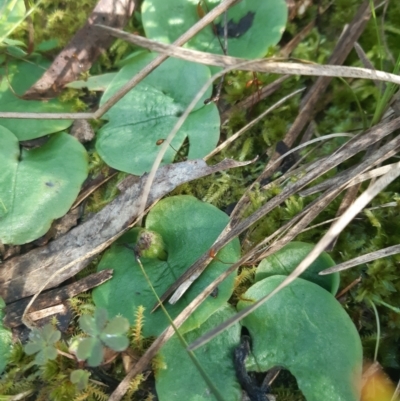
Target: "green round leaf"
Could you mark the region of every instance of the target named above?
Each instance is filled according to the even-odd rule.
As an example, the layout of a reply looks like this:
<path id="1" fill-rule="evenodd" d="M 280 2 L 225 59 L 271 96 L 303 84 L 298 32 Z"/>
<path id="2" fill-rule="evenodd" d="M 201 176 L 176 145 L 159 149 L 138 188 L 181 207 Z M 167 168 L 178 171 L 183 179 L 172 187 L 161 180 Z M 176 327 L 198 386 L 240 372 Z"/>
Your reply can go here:
<path id="1" fill-rule="evenodd" d="M 97 341 L 93 343 L 92 351 L 91 354 L 87 360 L 88 367 L 89 366 L 98 366 L 102 363 L 104 356 L 104 349 L 102 344 L 99 340 L 95 340 Z"/>
<path id="2" fill-rule="evenodd" d="M 3 112 L 49 112 L 58 113 L 71 111 L 71 107 L 65 103 L 61 103 L 56 99 L 52 99 L 44 101 L 29 100 L 23 100 L 14 94 L 21 95 L 34 83 L 42 76 L 48 65 L 39 65 L 32 63 L 20 63 L 14 64 L 8 63 L 7 70 L 0 68 L 0 77 L 4 78 L 0 82 L 0 110 Z M 24 119 L 1 119 L 0 125 L 11 130 L 20 141 L 41 137 L 65 129 L 71 125 L 72 121 L 68 120 Z M 8 87 L 11 83 L 12 90 Z M 7 76 L 7 80 L 3 77 Z"/>
<path id="3" fill-rule="evenodd" d="M 24 346 L 24 350 L 27 355 L 32 355 L 38 352 L 43 348 L 43 344 L 42 344 L 38 342 L 29 342 Z"/>
<path id="4" fill-rule="evenodd" d="M 121 316 L 117 316 L 110 321 L 102 332 L 102 334 L 111 336 L 116 335 L 124 335 L 129 329 L 129 321 L 125 318 Z"/>
<path id="5" fill-rule="evenodd" d="M 122 335 L 112 335 L 101 333 L 100 338 L 105 345 L 115 351 L 120 352 L 125 350 L 129 345 L 129 341 L 127 337 Z"/>
<path id="6" fill-rule="evenodd" d="M 263 57 L 270 47 L 278 43 L 285 28 L 287 17 L 287 8 L 285 0 L 270 0 L 266 1 L 252 0 L 242 0 L 228 10 L 228 55 L 251 59 Z M 144 0 L 142 7 L 142 20 L 147 37 L 159 41 L 169 43 L 173 42 L 196 23 L 200 18 L 202 13 L 212 9 L 219 4 L 221 0 L 206 0 L 202 11 L 198 0 Z M 195 37 L 188 42 L 187 47 L 211 53 L 223 54 L 221 46 L 223 39 L 223 25 L 224 17 L 220 16 L 211 24 L 198 33 Z"/>
<path id="7" fill-rule="evenodd" d="M 55 329 L 52 324 L 46 324 L 42 329 L 42 337 L 45 342 L 49 344 L 53 344 L 58 341 L 59 341 L 61 337 L 61 333 L 60 331 Z"/>
<path id="8" fill-rule="evenodd" d="M 157 394 L 160 401 L 180 400 L 195 401 L 207 401 L 216 400 L 176 335 L 174 335 L 159 351 L 166 368 L 159 368 L 155 373 Z M 237 380 L 233 363 L 233 352 L 240 340 L 240 326 L 237 322 L 200 349 L 194 352 L 199 363 L 226 400 L 233 401 L 238 401 L 242 399 L 242 390 Z M 235 314 L 234 308 L 226 304 L 216 312 L 198 328 L 184 335 L 185 342 L 190 343 Z"/>
<path id="9" fill-rule="evenodd" d="M 82 315 L 79 319 L 78 321 L 81 329 L 86 333 L 92 336 L 96 336 L 99 332 L 98 327 L 97 329 L 95 321 L 93 317 L 89 315 Z"/>
<path id="10" fill-rule="evenodd" d="M 62 216 L 67 212 L 78 194 L 81 186 L 87 175 L 87 155 L 83 146 L 74 138 L 64 133 L 54 134 L 47 143 L 39 148 L 28 150 L 24 149 L 20 151 L 18 141 L 14 134 L 7 129 L 0 126 L 0 171 L 4 172 L 0 176 L 0 241 L 4 244 L 23 244 L 34 240 L 45 234 L 49 228 L 53 220 Z"/>
<path id="11" fill-rule="evenodd" d="M 159 296 L 209 248 L 229 221 L 228 216 L 213 206 L 199 201 L 192 196 L 175 196 L 160 201 L 150 212 L 146 220 L 146 228 L 159 233 L 163 238 L 168 255 L 167 261 L 156 259 L 141 259 L 145 269 L 156 291 Z M 98 270 L 114 268 L 113 278 L 93 290 L 93 299 L 96 305 L 106 308 L 110 315 L 122 314 L 134 325 L 137 308 L 141 305 L 145 306 L 143 334 L 145 337 L 158 335 L 170 324 L 160 307 L 155 313 L 149 313 L 157 301 L 131 251 L 122 245 L 126 243 L 134 244 L 138 235 L 138 230 L 133 230 L 118 240 L 104 256 L 98 266 Z M 222 262 L 214 260 L 175 305 L 165 304 L 168 312 L 173 319 L 209 284 L 224 271 L 233 263 L 238 260 L 240 253 L 239 241 L 234 240 L 218 253 L 218 257 Z M 186 332 L 200 326 L 205 320 L 228 300 L 233 290 L 235 274 L 233 272 L 218 288 L 218 292 L 215 297 L 209 296 L 182 326 L 182 332 Z"/>
<path id="12" fill-rule="evenodd" d="M 129 331 L 129 323 L 127 319 L 121 316 L 117 316 L 110 321 L 101 333 L 100 338 L 106 346 L 116 351 L 122 351 L 126 349 L 129 345 L 129 341 L 125 334 Z"/>
<path id="13" fill-rule="evenodd" d="M 2 310 L 5 306 L 4 300 L 0 296 L 0 356 L 1 354 L 0 363 L 0 375 L 4 370 L 7 364 L 7 361 L 11 350 L 12 342 L 12 332 L 8 328 L 4 327 L 3 322 L 3 316 L 4 314 Z"/>
<path id="14" fill-rule="evenodd" d="M 77 358 L 80 360 L 88 360 L 89 366 L 99 366 L 103 358 L 103 347 L 99 339 L 91 337 L 85 338 L 80 341 L 77 350 Z"/>
<path id="15" fill-rule="evenodd" d="M 91 373 L 85 370 L 79 369 L 72 371 L 70 375 L 70 379 L 72 383 L 76 384 L 78 391 L 81 391 L 85 389 L 88 384 L 89 376 L 90 378 Z"/>
<path id="16" fill-rule="evenodd" d="M 359 401 L 359 385 L 361 377 L 362 357 L 362 348 L 360 338 L 354 325 L 341 306 L 332 295 L 314 283 L 299 278 L 280 291 L 248 316 L 242 320 L 242 324 L 248 329 L 251 335 L 254 359 L 248 358 L 248 370 L 265 371 L 275 366 L 284 366 L 296 377 L 299 387 L 308 401 Z M 243 295 L 243 299 L 256 301 L 273 291 L 287 276 L 272 276 L 256 283 Z M 237 304 L 239 311 L 249 305 L 251 301 L 241 301 Z"/>
<path id="17" fill-rule="evenodd" d="M 41 359 L 41 353 L 43 353 L 43 356 L 47 362 L 47 360 L 52 360 L 56 359 L 58 354 L 57 349 L 53 346 L 52 345 L 50 346 L 51 345 L 47 346 L 37 355 L 35 359 L 38 360 L 39 357 Z M 45 363 L 41 361 L 39 364 Z"/>
<path id="18" fill-rule="evenodd" d="M 311 251 L 315 245 L 306 243 L 293 241 L 288 244 L 278 251 L 262 260 L 257 269 L 255 277 L 256 282 L 274 275 L 289 275 Z M 300 277 L 319 285 L 323 288 L 335 295 L 339 287 L 340 277 L 339 273 L 335 273 L 330 275 L 321 276 L 317 273 L 336 264 L 333 260 L 326 252 L 323 252 L 308 268 Z"/>
<path id="19" fill-rule="evenodd" d="M 105 116 L 109 121 L 98 133 L 96 144 L 96 149 L 105 162 L 114 168 L 137 175 L 141 175 L 150 170 L 160 149 L 160 143 L 165 139 L 188 105 L 209 78 L 210 74 L 209 67 L 172 58 L 167 60 L 134 88 L 109 110 Z M 190 143 L 189 158 L 201 158 L 215 148 L 219 138 L 219 127 L 220 123 L 218 111 L 214 104 L 204 105 L 204 99 L 211 95 L 211 87 L 197 105 L 174 138 L 163 159 L 161 164 L 170 164 L 187 136 Z M 101 100 L 101 104 L 105 103 L 108 99 L 140 70 L 155 58 L 155 54 L 141 54 L 133 58 L 132 62 L 121 69 L 104 94 Z"/>
<path id="20" fill-rule="evenodd" d="M 96 334 L 100 334 L 105 328 L 107 324 L 108 320 L 108 314 L 106 309 L 102 308 L 96 308 L 94 315 L 94 319 L 96 330 Z"/>

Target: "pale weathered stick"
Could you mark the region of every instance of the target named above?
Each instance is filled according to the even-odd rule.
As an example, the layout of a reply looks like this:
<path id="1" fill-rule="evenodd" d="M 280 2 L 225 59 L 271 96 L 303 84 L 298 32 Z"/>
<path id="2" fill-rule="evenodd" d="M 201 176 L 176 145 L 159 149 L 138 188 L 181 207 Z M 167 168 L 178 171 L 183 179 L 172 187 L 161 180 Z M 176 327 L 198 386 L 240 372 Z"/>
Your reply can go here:
<path id="1" fill-rule="evenodd" d="M 347 261 L 332 267 L 324 270 L 319 273 L 321 275 L 326 275 L 345 270 L 355 266 L 386 257 L 396 254 L 400 253 L 400 245 L 396 245 L 389 247 L 373 252 L 369 253 Z"/>
<path id="2" fill-rule="evenodd" d="M 380 192 L 400 175 L 400 162 L 394 166 L 390 172 L 386 174 L 378 180 L 363 193 L 330 228 L 308 255 L 284 281 L 274 290 L 269 294 L 265 296 L 250 306 L 244 309 L 231 318 L 199 338 L 189 345 L 188 349 L 192 351 L 209 341 L 221 332 L 233 324 L 247 316 L 264 303 L 296 279 L 299 275 L 305 271 L 310 264 L 314 262 L 317 258 L 324 250 L 341 232 L 360 211 Z"/>
<path id="3" fill-rule="evenodd" d="M 290 187 L 284 189 L 282 193 L 269 201 L 250 216 L 233 227 L 228 226 L 213 244 L 212 249 L 216 254 L 221 248 L 288 197 L 295 193 L 313 180 L 354 155 L 387 135 L 400 127 L 400 117 L 388 123 L 382 123 L 369 130 L 369 131 L 352 139 L 342 148 L 337 151 L 328 158 L 325 163 L 315 166 L 317 167 L 300 179 Z M 159 298 L 163 301 L 174 291 L 177 290 L 170 301 L 171 303 L 175 303 L 198 277 L 212 259 L 207 251 L 206 252 Z"/>
<path id="4" fill-rule="evenodd" d="M 299 75 L 324 76 L 329 77 L 360 78 L 391 82 L 400 85 L 400 76 L 377 70 L 372 70 L 364 68 L 339 66 L 340 65 L 320 65 L 307 62 L 301 63 L 283 62 L 273 58 L 253 60 L 240 67 L 241 70 L 282 74 Z M 115 29 L 99 25 L 103 29 L 120 38 L 143 47 L 149 48 L 153 51 L 164 53 L 172 57 L 180 58 L 189 61 L 226 68 L 233 67 L 244 62 L 244 59 L 233 57 L 213 54 L 162 43 Z"/>

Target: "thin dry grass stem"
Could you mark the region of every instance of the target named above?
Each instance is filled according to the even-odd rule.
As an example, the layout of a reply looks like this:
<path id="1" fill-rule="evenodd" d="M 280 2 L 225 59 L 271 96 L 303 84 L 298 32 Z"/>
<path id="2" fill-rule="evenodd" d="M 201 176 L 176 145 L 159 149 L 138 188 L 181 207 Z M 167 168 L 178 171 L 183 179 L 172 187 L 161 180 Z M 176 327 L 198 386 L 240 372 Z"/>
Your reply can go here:
<path id="1" fill-rule="evenodd" d="M 265 111 L 259 116 L 251 121 L 225 141 L 203 158 L 206 161 L 226 147 L 233 142 L 239 137 L 260 121 L 267 115 L 274 110 L 279 107 L 283 104 L 288 100 L 298 94 L 302 92 L 306 88 L 302 88 L 295 91 L 281 99 Z"/>
<path id="2" fill-rule="evenodd" d="M 221 113 L 221 126 L 225 125 L 229 120 L 232 115 L 238 111 L 242 110 L 246 110 L 253 106 L 258 102 L 262 100 L 271 95 L 281 88 L 283 82 L 289 78 L 289 75 L 284 75 L 278 78 L 269 84 L 261 88 L 255 93 L 252 94 Z"/>
<path id="3" fill-rule="evenodd" d="M 117 102 L 164 61 L 168 58 L 168 54 L 161 54 L 157 57 L 137 74 L 102 106 L 94 113 L 94 118 L 99 118 L 113 106 Z M 217 17 L 225 11 L 232 5 L 238 1 L 236 0 L 224 0 L 212 10 L 208 13 L 173 43 L 174 46 L 182 46 Z M 98 25 L 94 25 L 99 27 Z"/>
<path id="4" fill-rule="evenodd" d="M 365 68 L 371 69 L 375 70 L 374 66 L 368 58 L 361 45 L 357 42 L 354 43 L 354 48 L 360 60 L 363 64 Z M 373 80 L 375 86 L 382 92 L 385 89 L 382 84 L 383 83 Z"/>
<path id="5" fill-rule="evenodd" d="M 225 245 L 281 203 L 317 178 L 359 152 L 367 148 L 400 127 L 400 117 L 386 123 L 382 123 L 372 128 L 362 135 L 359 135 L 353 138 L 335 152 L 322 164 L 318 165 L 311 171 L 302 177 L 292 185 L 284 189 L 280 194 L 269 201 L 248 217 L 233 227 L 229 224 L 210 248 L 216 253 Z M 183 294 L 191 284 L 202 272 L 211 260 L 209 252 L 205 252 L 162 296 L 160 300 L 165 300 L 171 293 L 177 290 L 170 301 L 172 303 L 176 302 Z M 383 159 L 383 152 L 389 153 L 398 146 L 394 144 L 395 139 L 385 146 L 375 153 L 375 159 L 379 155 L 379 160 Z M 361 163 L 361 170 L 354 169 L 358 173 L 363 172 L 368 167 Z"/>
<path id="6" fill-rule="evenodd" d="M 354 280 L 347 286 L 336 295 L 335 298 L 339 300 L 341 298 L 354 287 L 362 281 L 362 277 L 360 276 Z"/>
<path id="7" fill-rule="evenodd" d="M 297 151 L 305 147 L 314 143 L 323 141 L 337 137 L 346 137 L 354 138 L 354 135 L 346 133 L 334 133 L 336 134 L 331 134 L 321 137 L 315 138 L 306 142 L 304 142 L 297 146 L 291 149 L 284 154 L 275 159 L 272 163 L 269 164 L 269 169 L 273 170 L 275 166 L 280 164 L 284 158 Z M 239 220 L 240 216 L 246 208 L 249 198 L 249 193 L 254 189 L 257 184 L 259 184 L 261 175 L 264 175 L 265 169 L 264 172 L 248 187 L 235 207 L 231 214 L 231 226 L 236 225 L 237 221 Z M 325 157 L 312 163 L 307 167 L 303 166 L 302 170 L 306 172 L 310 172 L 315 168 L 322 163 L 326 162 L 329 157 Z M 270 186 L 274 184 L 275 180 L 262 187 L 264 191 Z M 298 164 L 299 162 L 295 163 Z"/>
<path id="8" fill-rule="evenodd" d="M 332 79 L 321 74 L 312 86 L 303 97 L 300 108 L 300 112 L 285 135 L 283 142 L 290 148 L 295 142 L 308 123 L 313 119 L 315 114 L 318 110 L 318 105 L 322 96 L 325 96 L 326 91 Z M 364 0 L 350 24 L 344 27 L 343 32 L 336 45 L 328 61 L 329 65 L 341 65 L 345 60 L 352 49 L 354 43 L 359 37 L 363 31 L 371 15 L 370 4 L 370 0 Z M 259 181 L 269 178 L 280 165 L 273 162 L 280 156 L 276 152 L 270 159 L 264 171 L 260 174 Z"/>
<path id="9" fill-rule="evenodd" d="M 148 196 L 156 174 L 164 156 L 173 139 L 188 117 L 191 112 L 201 99 L 207 90 L 213 83 L 218 78 L 224 75 L 228 72 L 233 69 L 241 68 L 249 63 L 249 61 L 245 61 L 235 66 L 223 69 L 222 71 L 212 76 L 203 86 L 192 100 L 178 120 L 162 144 L 153 164 L 143 188 L 141 200 L 138 211 L 140 217 L 139 224 L 141 224 L 141 219 L 144 214 L 144 211 Z"/>
<path id="10" fill-rule="evenodd" d="M 400 253 L 400 245 L 395 245 L 366 254 L 350 260 L 324 270 L 319 273 L 321 275 L 326 275 L 345 270 L 358 265 L 367 263 L 375 260 L 393 255 Z"/>
<path id="11" fill-rule="evenodd" d="M 310 188 L 299 192 L 299 195 L 305 197 L 329 188 L 339 185 L 343 182 L 347 181 L 346 188 L 347 188 L 360 183 L 366 180 L 381 176 L 387 173 L 392 168 L 394 164 L 390 164 L 385 166 L 379 167 L 371 171 L 367 171 L 375 165 L 380 163 L 396 154 L 400 145 L 396 138 L 390 142 L 393 147 L 392 149 L 388 148 L 386 145 L 376 151 L 363 161 L 362 165 L 365 166 L 365 172 L 356 175 L 354 173 L 360 164 L 350 168 L 325 181 Z M 349 182 L 348 177 L 353 177 Z M 384 152 L 387 148 L 387 153 Z"/>
<path id="12" fill-rule="evenodd" d="M 325 77 L 359 78 L 390 82 L 395 84 L 400 85 L 400 77 L 383 71 L 366 69 L 366 68 L 349 67 L 336 65 L 322 65 L 314 64 L 308 61 L 303 61 L 303 63 L 285 62 L 275 58 L 252 60 L 239 68 L 242 70 L 256 72 L 261 72 L 294 75 L 301 75 Z M 232 67 L 233 70 L 239 64 L 244 62 L 245 60 L 241 58 L 213 54 L 162 43 L 115 29 L 101 25 L 97 25 L 98 27 L 106 30 L 115 36 L 156 52 L 164 53 L 169 56 L 183 59 L 189 61 L 225 68 Z"/>
<path id="13" fill-rule="evenodd" d="M 252 305 L 242 310 L 234 316 L 193 342 L 187 349 L 193 350 L 206 343 L 228 327 L 247 316 L 264 303 L 292 282 L 307 269 L 333 240 L 337 237 L 356 215 L 380 192 L 400 175 L 400 161 L 392 169 L 392 170 L 379 179 L 375 184 L 367 189 L 346 211 L 321 239 L 309 254 L 283 282 L 274 290 L 269 294 L 263 297 Z"/>
<path id="14" fill-rule="evenodd" d="M 251 262 L 255 263 L 260 261 L 266 257 L 278 251 L 302 232 L 310 223 L 312 221 L 341 193 L 342 189 L 337 187 L 336 189 L 328 193 L 322 195 L 310 204 L 301 212 L 293 218 L 281 228 L 284 228 L 286 232 L 284 236 L 274 243 L 270 245 L 265 250 L 265 245 L 268 242 L 263 241 L 256 246 L 253 250 L 254 252 L 254 256 L 251 260 Z"/>

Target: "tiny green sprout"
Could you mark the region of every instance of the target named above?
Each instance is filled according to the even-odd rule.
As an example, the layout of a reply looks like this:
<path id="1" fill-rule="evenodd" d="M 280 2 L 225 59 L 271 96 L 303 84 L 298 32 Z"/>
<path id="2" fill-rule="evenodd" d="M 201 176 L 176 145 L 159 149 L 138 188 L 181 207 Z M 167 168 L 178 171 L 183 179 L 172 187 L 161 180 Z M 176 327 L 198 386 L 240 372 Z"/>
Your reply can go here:
<path id="1" fill-rule="evenodd" d="M 30 341 L 24 346 L 24 350 L 26 354 L 31 355 L 36 354 L 35 359 L 35 363 L 39 365 L 43 365 L 49 360 L 54 360 L 57 356 L 57 349 L 54 345 L 61 337 L 61 333 L 57 330 L 50 324 L 47 324 L 41 328 L 34 328 L 31 332 L 29 336 Z"/>
<path id="2" fill-rule="evenodd" d="M 85 370 L 79 369 L 71 372 L 70 377 L 71 382 L 77 386 L 78 391 L 82 391 L 87 387 L 89 378 L 91 373 Z"/>
<path id="3" fill-rule="evenodd" d="M 79 322 L 81 329 L 90 336 L 81 340 L 78 345 L 76 354 L 79 360 L 87 360 L 89 366 L 96 366 L 100 365 L 103 359 L 103 350 L 104 346 L 108 347 L 118 352 L 125 350 L 129 346 L 129 341 L 126 334 L 129 329 L 129 323 L 127 319 L 121 316 L 114 317 L 114 318 L 108 322 L 107 310 L 101 308 L 96 308 L 94 316 L 84 315 L 80 317 Z"/>

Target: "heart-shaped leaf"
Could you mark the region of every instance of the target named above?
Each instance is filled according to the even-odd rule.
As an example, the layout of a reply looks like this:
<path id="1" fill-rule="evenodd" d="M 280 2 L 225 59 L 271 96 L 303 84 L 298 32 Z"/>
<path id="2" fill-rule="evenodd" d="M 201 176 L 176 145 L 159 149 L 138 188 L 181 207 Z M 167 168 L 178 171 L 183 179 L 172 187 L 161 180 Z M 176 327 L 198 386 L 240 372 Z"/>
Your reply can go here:
<path id="1" fill-rule="evenodd" d="M 167 136 L 188 105 L 210 76 L 210 70 L 205 66 L 172 58 L 167 60 L 140 83 L 115 105 L 108 112 L 105 116 L 109 121 L 99 132 L 96 144 L 96 149 L 105 162 L 116 169 L 138 175 L 149 171 L 160 149 L 160 145 Z M 189 116 L 173 140 L 163 159 L 162 164 L 170 164 L 187 136 L 190 146 L 188 155 L 189 159 L 201 158 L 215 148 L 219 138 L 219 116 L 216 106 L 212 104 L 204 105 L 204 98 L 211 96 L 211 87 Z M 131 63 L 123 67 L 108 87 L 101 100 L 102 105 L 134 75 L 155 58 L 155 54 L 140 54 L 132 59 Z"/>
<path id="2" fill-rule="evenodd" d="M 311 251 L 315 245 L 306 243 L 293 241 L 288 244 L 278 251 L 262 260 L 257 269 L 255 276 L 255 281 L 259 281 L 267 277 L 275 275 L 289 275 Z M 321 276 L 317 273 L 336 264 L 333 260 L 326 252 L 323 252 L 307 269 L 300 277 L 315 283 L 335 295 L 339 287 L 340 279 L 339 273 L 335 273 L 330 275 Z"/>
<path id="3" fill-rule="evenodd" d="M 41 77 L 48 66 L 47 64 L 40 65 L 33 63 L 7 63 L 7 69 L 0 68 L 0 110 L 3 112 L 51 112 L 58 113 L 71 111 L 71 106 L 65 103 L 61 103 L 56 99 L 52 99 L 44 101 L 29 100 L 24 100 L 19 97 L 35 82 Z M 72 122 L 71 120 L 21 119 L 0 119 L 0 125 L 9 129 L 21 141 L 41 137 L 54 132 L 60 131 L 70 126 Z"/>
<path id="4" fill-rule="evenodd" d="M 39 148 L 28 150 L 24 149 L 20 150 L 18 140 L 14 134 L 7 129 L 0 126 L 0 171 L 4 172 L 0 176 L 0 241 L 4 244 L 23 244 L 34 240 L 45 234 L 49 228 L 53 219 L 59 218 L 67 212 L 79 192 L 81 185 L 86 178 L 88 169 L 86 152 L 83 146 L 74 138 L 64 133 L 54 134 L 47 143 Z"/>
<path id="5" fill-rule="evenodd" d="M 169 258 L 165 261 L 157 259 L 142 258 L 142 262 L 151 282 L 159 296 L 185 272 L 198 257 L 210 247 L 228 222 L 228 216 L 213 206 L 202 202 L 190 196 L 175 196 L 160 201 L 150 212 L 146 220 L 146 228 L 159 233 L 163 238 Z M 135 229 L 121 237 L 104 255 L 98 266 L 98 270 L 114 268 L 113 278 L 93 290 L 93 299 L 96 305 L 107 309 L 110 315 L 123 314 L 133 325 L 136 311 L 141 304 L 145 307 L 143 333 L 145 337 L 158 335 L 170 324 L 160 307 L 155 313 L 150 313 L 152 308 L 157 301 L 136 261 L 132 250 L 127 249 L 124 244 L 135 244 L 140 230 Z M 218 253 L 219 260 L 213 261 L 179 301 L 174 305 L 167 303 L 165 305 L 171 317 L 175 318 L 189 302 L 226 269 L 239 258 L 240 248 L 238 240 L 234 240 Z M 218 287 L 218 293 L 207 298 L 182 326 L 181 331 L 186 332 L 200 326 L 205 320 L 228 300 L 233 290 L 235 272 Z"/>
<path id="6" fill-rule="evenodd" d="M 252 0 L 242 0 L 228 10 L 227 20 L 228 36 L 228 55 L 252 59 L 265 56 L 269 48 L 278 43 L 284 30 L 287 19 L 287 8 L 285 0 L 270 0 L 266 1 Z M 161 0 L 144 0 L 142 7 L 142 20 L 147 37 L 159 41 L 169 43 L 173 42 L 196 23 L 203 15 L 220 3 L 220 0 L 171 0 L 167 1 Z M 224 30 L 224 17 L 221 16 L 191 39 L 185 46 L 195 49 L 212 53 L 223 54 L 221 43 L 223 42 Z"/>
<path id="7" fill-rule="evenodd" d="M 247 362 L 248 370 L 259 371 L 266 371 L 275 366 L 282 366 L 288 369 L 296 378 L 299 387 L 308 401 L 358 401 L 362 362 L 362 351 L 361 340 L 353 323 L 342 307 L 331 294 L 312 282 L 298 278 L 271 298 L 248 316 L 242 320 L 242 324 L 249 330 L 252 340 L 253 359 L 249 357 Z M 237 307 L 241 310 L 250 304 L 251 300 L 256 301 L 273 291 L 287 276 L 272 276 L 258 282 L 247 290 Z"/>
<path id="8" fill-rule="evenodd" d="M 155 373 L 157 394 L 160 401 L 180 400 L 195 401 L 207 401 L 216 400 L 209 389 L 179 340 L 175 335 L 159 351 L 166 368 L 159 368 Z M 233 349 L 239 345 L 241 325 L 236 323 L 212 340 L 199 350 L 194 352 L 201 366 L 211 379 L 216 388 L 220 390 L 225 399 L 231 401 L 238 401 L 242 399 L 242 393 L 241 388 L 237 380 L 233 363 Z M 212 315 L 200 327 L 184 335 L 186 342 L 190 343 L 235 314 L 234 308 L 226 304 Z"/>

